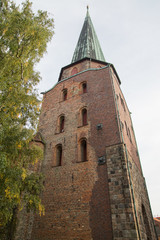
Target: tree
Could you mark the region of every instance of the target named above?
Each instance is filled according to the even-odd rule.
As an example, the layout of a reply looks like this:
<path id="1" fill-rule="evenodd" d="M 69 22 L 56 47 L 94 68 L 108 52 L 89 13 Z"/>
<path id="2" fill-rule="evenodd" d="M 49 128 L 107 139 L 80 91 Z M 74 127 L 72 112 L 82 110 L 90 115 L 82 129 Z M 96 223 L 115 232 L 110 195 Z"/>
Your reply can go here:
<path id="1" fill-rule="evenodd" d="M 28 0 L 22 4 L 21 8 L 9 0 L 1 0 L 0 13 L 0 226 L 5 226 L 13 220 L 14 209 L 18 210 L 24 206 L 28 209 L 38 210 L 40 214 L 44 211 L 39 195 L 42 188 L 41 174 L 31 171 L 29 166 L 35 164 L 42 155 L 41 151 L 35 146 L 30 143 L 36 131 L 37 123 L 40 110 L 40 103 L 37 92 L 36 87 L 40 80 L 40 76 L 39 72 L 35 71 L 35 64 L 38 63 L 46 51 L 47 44 L 51 39 L 53 35 L 53 20 L 49 17 L 47 12 L 39 11 L 35 14 L 31 9 L 32 3 Z"/>

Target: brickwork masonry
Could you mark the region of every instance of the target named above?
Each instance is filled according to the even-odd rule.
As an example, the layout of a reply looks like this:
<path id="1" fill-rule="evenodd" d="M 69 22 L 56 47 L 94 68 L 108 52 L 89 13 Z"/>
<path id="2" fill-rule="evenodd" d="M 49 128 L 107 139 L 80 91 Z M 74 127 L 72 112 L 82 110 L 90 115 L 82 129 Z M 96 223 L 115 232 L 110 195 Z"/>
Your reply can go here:
<path id="1" fill-rule="evenodd" d="M 156 240 L 156 239 L 152 217 L 144 179 L 138 168 L 132 159 L 131 156 L 127 156 L 127 152 L 124 144 L 120 144 L 116 145 L 110 146 L 106 148 L 107 169 L 108 173 L 109 189 L 111 208 L 113 235 L 113 240 L 125 240 L 123 239 L 131 240 L 135 239 L 152 240 Z M 145 209 L 145 217 L 144 215 L 143 206 Z"/>
<path id="2" fill-rule="evenodd" d="M 154 240 L 156 239 L 148 197 L 138 155 L 130 117 L 131 116 L 120 88 L 117 76 L 111 67 L 107 66 L 100 66 L 95 63 L 85 61 L 80 64 L 65 68 L 62 72 L 62 80 L 52 89 L 44 94 L 42 106 L 42 110 L 39 123 L 39 137 L 36 141 L 45 142 L 44 158 L 42 170 L 45 176 L 45 180 L 44 184 L 45 188 L 42 194 L 42 202 L 45 207 L 45 215 L 41 217 L 35 214 L 27 215 L 21 214 L 17 240 L 110 240 Z M 87 141 L 86 155 L 87 161 L 82 161 L 81 140 Z M 83 126 L 81 114 L 83 108 L 87 109 L 87 124 Z M 62 152 L 60 164 L 57 164 L 58 155 L 57 152 L 58 146 L 61 146 Z M 65 120 L 62 132 L 59 128 L 59 120 L 63 115 Z M 87 91 L 83 92 L 81 87 L 84 82 L 87 87 Z M 63 96 L 64 90 L 67 90 L 67 98 L 64 100 Z M 87 66 L 95 68 L 86 70 Z M 98 163 L 102 160 L 103 164 Z M 100 130 L 97 126 L 101 126 Z"/>

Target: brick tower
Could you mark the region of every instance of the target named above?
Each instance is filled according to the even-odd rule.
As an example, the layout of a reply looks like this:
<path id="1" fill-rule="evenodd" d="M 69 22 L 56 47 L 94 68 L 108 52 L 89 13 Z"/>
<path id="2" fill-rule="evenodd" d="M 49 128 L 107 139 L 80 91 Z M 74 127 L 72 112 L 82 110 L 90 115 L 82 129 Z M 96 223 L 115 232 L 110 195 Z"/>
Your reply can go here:
<path id="1" fill-rule="evenodd" d="M 120 87 L 121 82 L 117 73 L 113 65 L 105 61 L 100 45 L 87 9 L 87 14 L 84 23 L 73 57 L 71 64 L 62 68 L 58 82 L 54 87 L 43 94 L 43 100 L 42 109 L 36 141 L 44 147 L 44 159 L 41 168 L 45 176 L 45 189 L 42 194 L 42 201 L 45 207 L 45 216 L 40 216 L 31 214 L 23 216 L 23 220 L 19 225 L 17 239 L 23 239 L 18 237 L 20 236 L 27 240 L 125 240 L 133 240 L 137 239 L 146 240 L 157 240 L 155 232 L 149 200 L 147 193 L 145 181 L 142 172 L 131 117 L 126 102 Z"/>

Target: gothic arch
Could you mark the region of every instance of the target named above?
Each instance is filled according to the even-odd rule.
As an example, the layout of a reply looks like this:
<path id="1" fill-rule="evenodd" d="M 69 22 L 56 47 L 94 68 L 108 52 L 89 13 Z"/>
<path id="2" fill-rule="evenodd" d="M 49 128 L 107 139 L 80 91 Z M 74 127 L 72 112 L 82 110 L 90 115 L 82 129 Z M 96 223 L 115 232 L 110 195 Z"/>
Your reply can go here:
<path id="1" fill-rule="evenodd" d="M 77 74 L 78 72 L 78 68 L 77 67 L 73 67 L 71 70 L 71 76 Z"/>
<path id="2" fill-rule="evenodd" d="M 80 83 L 80 93 L 85 94 L 83 93 L 87 93 L 87 83 L 88 82 L 84 81 Z"/>
<path id="3" fill-rule="evenodd" d="M 66 101 L 68 97 L 68 89 L 66 88 L 65 87 L 62 91 L 62 101 Z"/>
<path id="4" fill-rule="evenodd" d="M 88 124 L 88 111 L 86 106 L 83 106 L 80 110 L 79 108 L 78 117 L 77 121 L 78 119 L 78 127 L 80 127 L 84 126 Z"/>
<path id="5" fill-rule="evenodd" d="M 88 143 L 87 145 L 87 139 L 85 138 L 81 138 L 79 141 L 79 145 L 78 143 L 79 147 L 79 157 L 78 155 L 79 162 L 86 162 L 88 159 L 88 145 L 87 147 Z"/>
<path id="6" fill-rule="evenodd" d="M 55 167 L 58 166 L 62 166 L 63 152 L 62 144 L 57 144 L 55 147 L 54 161 L 54 165 Z"/>
<path id="7" fill-rule="evenodd" d="M 64 132 L 65 124 L 65 119 L 66 121 L 65 116 L 66 115 L 62 114 L 60 115 L 59 116 L 57 122 L 57 133 L 61 133 Z"/>

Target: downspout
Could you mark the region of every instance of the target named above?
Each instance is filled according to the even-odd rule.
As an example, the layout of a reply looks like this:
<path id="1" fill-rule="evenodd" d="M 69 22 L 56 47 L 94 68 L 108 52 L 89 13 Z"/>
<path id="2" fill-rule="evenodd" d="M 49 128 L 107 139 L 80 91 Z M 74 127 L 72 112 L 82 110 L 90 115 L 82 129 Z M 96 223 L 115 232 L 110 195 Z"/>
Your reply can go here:
<path id="1" fill-rule="evenodd" d="M 116 108 L 117 108 L 118 118 L 120 129 L 120 130 L 122 141 L 125 147 L 125 150 L 127 162 L 127 167 L 129 175 L 129 179 L 131 187 L 131 191 L 133 202 L 135 215 L 136 219 L 136 223 L 138 232 L 139 240 L 141 240 L 140 230 L 138 220 L 137 212 L 135 203 L 135 199 L 134 194 L 132 181 L 131 176 L 130 169 L 129 165 L 128 154 L 127 150 L 126 145 L 124 142 L 124 139 L 122 129 L 120 118 L 120 116 L 118 106 L 115 90 L 114 83 L 111 71 L 111 66 L 109 63 L 109 73 L 112 81 L 112 85 L 115 98 Z"/>

